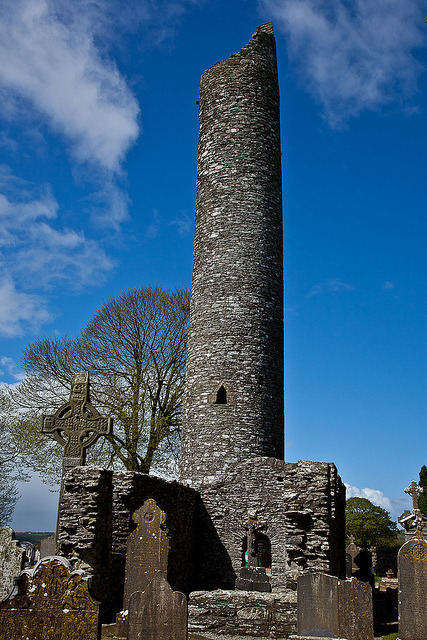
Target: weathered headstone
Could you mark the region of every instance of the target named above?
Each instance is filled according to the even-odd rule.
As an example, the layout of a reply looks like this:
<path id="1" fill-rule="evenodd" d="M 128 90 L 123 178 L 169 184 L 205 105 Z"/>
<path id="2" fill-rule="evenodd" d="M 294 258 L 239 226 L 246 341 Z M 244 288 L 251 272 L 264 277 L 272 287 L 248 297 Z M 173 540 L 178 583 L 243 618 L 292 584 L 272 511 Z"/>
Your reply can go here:
<path id="1" fill-rule="evenodd" d="M 298 579 L 297 593 L 298 609 L 298 635 L 305 637 L 315 637 L 346 638 L 346 640 L 373 640 L 373 624 L 372 591 L 369 585 L 359 581 L 354 578 L 350 580 L 340 580 L 336 577 L 323 574 L 302 574 Z"/>
<path id="2" fill-rule="evenodd" d="M 137 591 L 132 594 L 129 601 L 129 611 L 127 640 L 187 640 L 187 597 L 182 593 L 173 591 L 161 572 L 157 571 L 145 591 Z"/>
<path id="3" fill-rule="evenodd" d="M 42 540 L 40 546 L 40 554 L 41 558 L 43 558 L 56 555 L 56 534 L 52 534 L 52 535 Z"/>
<path id="4" fill-rule="evenodd" d="M 400 640 L 427 640 L 427 612 L 426 608 L 427 594 L 427 542 L 420 537 L 416 537 L 403 545 L 399 551 L 398 558 L 398 582 L 399 636 Z"/>
<path id="5" fill-rule="evenodd" d="M 138 527 L 129 535 L 127 543 L 123 609 L 127 609 L 129 600 L 132 593 L 145 590 L 157 571 L 161 571 L 165 578 L 167 577 L 167 567 L 169 547 L 169 540 L 165 528 L 166 515 L 157 505 L 153 499 L 148 499 L 133 515 L 133 519 Z"/>
<path id="6" fill-rule="evenodd" d="M 354 561 L 355 557 L 359 554 L 360 548 L 355 544 L 354 540 L 354 536 L 350 536 L 350 542 L 348 546 L 346 548 L 346 554 L 350 555 L 351 559 L 351 569 L 350 573 L 347 569 L 347 574 L 346 574 L 348 578 L 351 578 L 352 574 L 358 569 L 358 567 Z"/>
<path id="7" fill-rule="evenodd" d="M 337 578 L 324 574 L 304 574 L 298 577 L 297 587 L 298 617 L 298 633 L 303 636 L 326 637 L 338 637 L 339 626 L 338 611 L 338 599 Z"/>
<path id="8" fill-rule="evenodd" d="M 369 584 L 353 578 L 350 580 L 338 580 L 339 631 L 340 637 L 350 640 L 373 640 L 373 611 L 372 590 Z"/>
<path id="9" fill-rule="evenodd" d="M 23 567 L 25 550 L 19 546 L 19 542 L 15 538 L 14 531 L 9 527 L 2 527 L 0 530 L 0 602 L 10 594 L 14 586 L 15 580 L 19 575 Z"/>
<path id="10" fill-rule="evenodd" d="M 96 640 L 100 637 L 99 614 L 99 605 L 88 592 L 88 579 L 83 572 L 73 571 L 71 565 L 63 558 L 58 557 L 43 560 L 33 569 L 23 571 L 18 579 L 14 593 L 0 604 L 0 640 L 30 639 L 39 640 Z"/>

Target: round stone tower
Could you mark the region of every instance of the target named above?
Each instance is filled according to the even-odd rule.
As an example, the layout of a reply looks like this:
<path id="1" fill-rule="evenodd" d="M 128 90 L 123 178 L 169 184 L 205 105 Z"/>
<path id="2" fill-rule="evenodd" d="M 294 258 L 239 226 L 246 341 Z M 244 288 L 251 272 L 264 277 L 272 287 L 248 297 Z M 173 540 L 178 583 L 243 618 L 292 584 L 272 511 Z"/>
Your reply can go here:
<path id="1" fill-rule="evenodd" d="M 193 274 L 186 379 L 186 392 L 180 463 L 181 481 L 194 486 L 208 482 L 219 473 L 248 458 L 266 456 L 282 459 L 284 450 L 283 273 L 281 165 L 278 81 L 275 45 L 272 23 L 259 26 L 251 41 L 238 53 L 208 69 L 201 77 L 199 105 L 199 137 Z"/>

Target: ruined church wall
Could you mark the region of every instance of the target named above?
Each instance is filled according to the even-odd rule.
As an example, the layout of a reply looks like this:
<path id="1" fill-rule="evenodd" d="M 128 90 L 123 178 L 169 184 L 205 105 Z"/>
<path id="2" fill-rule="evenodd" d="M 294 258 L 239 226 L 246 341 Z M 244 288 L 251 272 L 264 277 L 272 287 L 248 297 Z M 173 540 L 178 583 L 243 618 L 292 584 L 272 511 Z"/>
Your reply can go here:
<path id="1" fill-rule="evenodd" d="M 249 509 L 257 510 L 259 522 L 267 525 L 262 531 L 270 540 L 272 556 L 271 579 L 273 589 L 296 588 L 296 578 L 304 571 L 319 571 L 343 577 L 345 573 L 345 490 L 334 464 L 308 461 L 289 463 L 270 458 L 255 458 L 238 465 L 233 471 L 223 475 L 219 474 L 214 482 L 199 487 L 203 504 L 230 563 L 221 563 L 221 559 L 208 552 L 210 546 L 208 541 L 198 547 L 199 556 L 196 560 L 198 569 L 197 589 L 233 588 L 235 579 L 242 565 L 242 546 Z"/>
<path id="2" fill-rule="evenodd" d="M 86 568 L 92 576 L 92 594 L 102 603 L 101 612 L 103 620 L 113 621 L 115 615 L 122 607 L 127 537 L 135 527 L 131 515 L 149 498 L 153 498 L 166 515 L 166 527 L 170 545 L 168 560 L 168 580 L 174 589 L 188 593 L 191 589 L 194 569 L 193 564 L 193 552 L 195 524 L 194 519 L 199 497 L 195 491 L 181 485 L 141 473 L 127 472 L 117 472 L 88 467 L 76 467 L 67 474 L 59 513 L 58 530 L 59 553 L 69 559 L 76 568 Z"/>

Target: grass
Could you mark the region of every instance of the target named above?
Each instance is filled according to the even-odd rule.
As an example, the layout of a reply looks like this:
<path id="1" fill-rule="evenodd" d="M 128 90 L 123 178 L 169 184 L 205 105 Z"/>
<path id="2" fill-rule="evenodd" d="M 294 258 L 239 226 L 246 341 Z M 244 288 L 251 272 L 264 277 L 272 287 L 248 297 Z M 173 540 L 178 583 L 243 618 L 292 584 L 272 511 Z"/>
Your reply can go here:
<path id="1" fill-rule="evenodd" d="M 398 637 L 398 633 L 392 633 L 385 636 L 383 636 L 383 640 L 396 640 Z"/>

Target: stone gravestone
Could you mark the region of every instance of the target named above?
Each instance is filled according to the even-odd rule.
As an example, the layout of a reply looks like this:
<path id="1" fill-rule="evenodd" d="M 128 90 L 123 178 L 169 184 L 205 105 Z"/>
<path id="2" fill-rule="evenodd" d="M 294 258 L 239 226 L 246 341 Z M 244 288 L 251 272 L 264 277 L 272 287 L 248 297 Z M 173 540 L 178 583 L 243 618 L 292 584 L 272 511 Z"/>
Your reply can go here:
<path id="1" fill-rule="evenodd" d="M 25 553 L 23 548 L 19 546 L 19 542 L 15 538 L 14 531 L 9 527 L 4 527 L 0 529 L 0 601 L 4 600 L 11 592 L 15 584 L 15 580 L 19 575 L 23 567 Z"/>
<path id="2" fill-rule="evenodd" d="M 63 558 L 57 557 L 43 560 L 33 569 L 22 571 L 14 591 L 9 598 L 0 603 L 0 640 L 19 640 L 23 639 L 44 640 L 98 640 L 100 636 L 99 613 L 99 604 L 90 595 L 88 589 L 88 579 L 82 571 L 73 571 L 71 565 Z"/>
<path id="3" fill-rule="evenodd" d="M 426 608 L 427 596 L 427 542 L 417 537 L 403 544 L 398 554 L 398 584 L 399 636 L 400 640 L 427 640 L 427 612 Z"/>
<path id="4" fill-rule="evenodd" d="M 298 633 L 303 636 L 326 637 L 338 637 L 339 624 L 338 613 L 338 599 L 337 578 L 324 574 L 304 574 L 298 577 L 297 586 L 298 620 Z"/>
<path id="5" fill-rule="evenodd" d="M 372 591 L 370 585 L 359 581 L 354 578 L 350 580 L 340 580 L 336 577 L 323 574 L 304 574 L 298 577 L 297 590 L 298 624 L 298 634 L 303 637 L 332 638 L 344 638 L 348 640 L 373 640 L 373 622 Z"/>
<path id="6" fill-rule="evenodd" d="M 152 580 L 144 591 L 137 591 L 132 594 L 129 601 L 129 610 L 127 640 L 187 640 L 187 598 L 182 592 L 173 592 L 161 571 L 156 571 Z"/>
<path id="7" fill-rule="evenodd" d="M 41 558 L 43 558 L 56 555 L 56 534 L 52 534 L 52 535 L 42 540 L 40 546 L 40 554 Z"/>
<path id="8" fill-rule="evenodd" d="M 169 547 L 169 542 L 165 527 L 166 516 L 153 499 L 149 499 L 132 515 L 137 527 L 128 537 L 127 545 L 125 575 L 123 609 L 128 609 L 128 603 L 131 595 L 136 591 L 144 591 L 155 575 L 156 571 L 161 571 L 165 578 L 167 578 L 167 567 Z"/>
<path id="9" fill-rule="evenodd" d="M 354 536 L 350 536 L 350 542 L 346 549 L 346 556 L 349 555 L 352 560 L 347 560 L 349 566 L 351 561 L 351 570 L 349 571 L 350 565 L 347 569 L 347 578 L 351 578 L 352 574 L 359 568 L 354 561 L 360 550 L 354 542 Z"/>
<path id="10" fill-rule="evenodd" d="M 344 638 L 351 640 L 373 640 L 373 609 L 372 590 L 369 584 L 354 578 L 350 580 L 338 580 L 338 600 L 339 634 Z"/>

